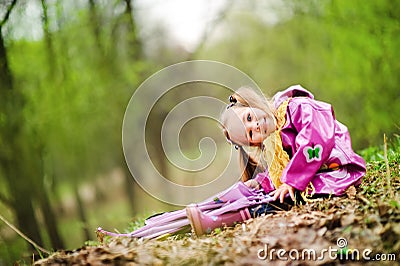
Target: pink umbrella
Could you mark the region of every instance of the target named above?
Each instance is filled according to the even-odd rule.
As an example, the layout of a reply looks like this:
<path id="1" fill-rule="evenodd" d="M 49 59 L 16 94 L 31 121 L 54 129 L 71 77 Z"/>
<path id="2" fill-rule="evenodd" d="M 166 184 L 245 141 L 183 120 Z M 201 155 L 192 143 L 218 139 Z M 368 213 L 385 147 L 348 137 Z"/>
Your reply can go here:
<path id="1" fill-rule="evenodd" d="M 228 212 L 237 211 L 241 209 L 265 203 L 268 203 L 272 201 L 272 197 L 265 194 L 260 190 L 247 187 L 244 183 L 238 182 L 229 188 L 206 200 L 195 205 L 203 212 L 210 215 L 220 215 Z M 190 223 L 187 217 L 185 208 L 180 210 L 158 214 L 157 214 L 146 219 L 144 226 L 132 232 L 123 234 L 106 231 L 100 227 L 96 230 L 102 234 L 114 237 L 123 237 L 144 238 L 148 239 L 160 237 L 178 232 L 188 227 Z"/>

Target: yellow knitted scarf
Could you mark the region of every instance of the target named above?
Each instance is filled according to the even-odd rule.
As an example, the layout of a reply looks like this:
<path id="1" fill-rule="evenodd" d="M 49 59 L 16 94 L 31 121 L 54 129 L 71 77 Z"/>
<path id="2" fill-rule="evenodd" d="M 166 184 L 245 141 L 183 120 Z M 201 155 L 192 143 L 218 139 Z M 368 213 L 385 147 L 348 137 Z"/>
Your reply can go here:
<path id="1" fill-rule="evenodd" d="M 267 137 L 264 141 L 263 158 L 266 162 L 268 167 L 268 172 L 271 179 L 275 187 L 278 188 L 282 183 L 280 179 L 283 171 L 290 159 L 286 151 L 283 150 L 281 137 L 280 132 L 286 121 L 285 117 L 288 104 L 290 100 L 288 99 L 279 106 L 275 113 L 277 125 L 276 124 L 277 129 Z"/>

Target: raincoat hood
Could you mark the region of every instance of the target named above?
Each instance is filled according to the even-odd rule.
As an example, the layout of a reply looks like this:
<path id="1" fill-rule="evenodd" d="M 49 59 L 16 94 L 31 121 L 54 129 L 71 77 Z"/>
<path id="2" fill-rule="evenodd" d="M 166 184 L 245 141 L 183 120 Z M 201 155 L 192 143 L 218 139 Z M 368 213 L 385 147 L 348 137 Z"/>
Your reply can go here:
<path id="1" fill-rule="evenodd" d="M 299 97 L 307 97 L 313 99 L 314 99 L 314 95 L 300 85 L 293 85 L 283 91 L 281 91 L 275 94 L 273 98 L 274 106 L 276 108 L 277 108 L 285 101 L 290 98 Z"/>

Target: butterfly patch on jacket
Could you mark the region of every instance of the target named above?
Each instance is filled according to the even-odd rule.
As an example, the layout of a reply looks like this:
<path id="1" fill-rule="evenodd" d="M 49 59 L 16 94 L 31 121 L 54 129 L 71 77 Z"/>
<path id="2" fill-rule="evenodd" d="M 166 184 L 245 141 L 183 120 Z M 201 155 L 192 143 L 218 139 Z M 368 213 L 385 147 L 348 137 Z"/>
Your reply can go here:
<path id="1" fill-rule="evenodd" d="M 323 149 L 322 145 L 318 144 L 317 145 L 310 147 L 312 146 L 307 146 L 303 149 L 303 153 L 306 158 L 307 163 L 309 163 L 315 161 L 319 161 L 322 159 L 322 155 Z"/>

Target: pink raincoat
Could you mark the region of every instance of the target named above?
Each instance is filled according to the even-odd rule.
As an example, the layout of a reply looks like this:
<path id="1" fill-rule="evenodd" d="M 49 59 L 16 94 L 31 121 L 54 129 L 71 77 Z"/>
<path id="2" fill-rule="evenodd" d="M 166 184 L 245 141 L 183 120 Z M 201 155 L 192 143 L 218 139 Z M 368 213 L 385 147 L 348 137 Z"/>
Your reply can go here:
<path id="1" fill-rule="evenodd" d="M 332 107 L 330 104 L 315 100 L 313 95 L 298 84 L 276 94 L 273 100 L 276 109 L 281 103 L 290 98 L 286 114 L 286 122 L 281 131 L 283 149 L 288 153 L 290 160 L 281 177 L 281 181 L 291 186 L 300 191 L 305 191 L 311 182 L 315 189 L 315 194 L 326 194 L 341 195 L 351 185 L 359 185 L 366 171 L 365 162 L 362 157 L 356 154 L 352 149 L 350 137 L 347 127 L 336 120 Z M 266 193 L 275 190 L 267 171 L 257 175 L 255 180 L 259 182 Z"/>

